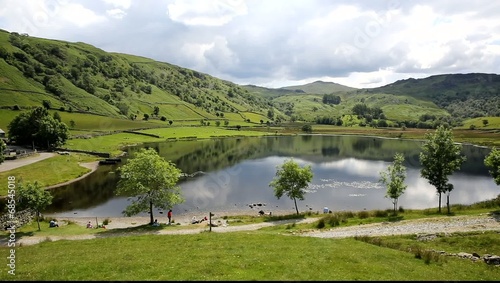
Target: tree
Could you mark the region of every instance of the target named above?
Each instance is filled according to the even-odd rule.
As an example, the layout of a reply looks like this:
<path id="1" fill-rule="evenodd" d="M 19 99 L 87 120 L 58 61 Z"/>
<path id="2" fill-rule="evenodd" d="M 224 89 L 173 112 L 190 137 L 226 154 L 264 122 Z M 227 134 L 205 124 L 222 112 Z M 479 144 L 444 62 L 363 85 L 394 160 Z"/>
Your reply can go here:
<path id="1" fill-rule="evenodd" d="M 6 150 L 6 146 L 4 142 L 0 138 L 0 164 L 3 163 L 4 159 L 5 159 L 4 152 Z"/>
<path id="2" fill-rule="evenodd" d="M 147 149 L 140 149 L 135 156 L 119 169 L 120 177 L 116 191 L 117 195 L 130 196 L 135 196 L 136 198 L 123 212 L 126 216 L 130 216 L 149 211 L 150 217 L 150 224 L 154 222 L 153 207 L 161 208 L 165 210 L 170 209 L 175 205 L 184 201 L 181 195 L 180 187 L 176 186 L 181 172 L 171 161 L 167 161 L 160 156 L 153 148 Z"/>
<path id="3" fill-rule="evenodd" d="M 488 125 L 489 121 L 487 119 L 483 119 L 482 122 L 484 127 L 486 127 Z"/>
<path id="4" fill-rule="evenodd" d="M 500 149 L 496 148 L 492 148 L 494 149 L 485 157 L 484 164 L 490 169 L 489 172 L 494 179 L 495 183 L 500 186 Z"/>
<path id="5" fill-rule="evenodd" d="M 143 115 L 143 120 L 148 121 L 149 117 L 149 114 L 145 113 Z"/>
<path id="6" fill-rule="evenodd" d="M 297 203 L 297 199 L 304 200 L 305 189 L 307 188 L 313 177 L 312 169 L 310 165 L 305 166 L 301 168 L 293 159 L 288 159 L 280 166 L 279 164 L 277 167 L 276 178 L 273 179 L 269 186 L 274 188 L 275 196 L 279 199 L 285 194 L 294 201 L 296 213 L 299 214 Z"/>
<path id="7" fill-rule="evenodd" d="M 383 172 L 380 172 L 380 182 L 384 184 L 387 188 L 386 197 L 391 198 L 394 206 L 394 215 L 398 214 L 396 209 L 399 197 L 402 195 L 407 187 L 404 182 L 406 177 L 406 168 L 403 164 L 404 160 L 404 155 L 400 153 L 396 153 L 394 156 L 394 160 L 392 164 L 388 166 L 387 171 Z"/>
<path id="8" fill-rule="evenodd" d="M 420 162 L 422 166 L 421 172 L 421 176 L 427 179 L 429 183 L 435 187 L 439 196 L 439 212 L 441 212 L 441 194 L 448 191 L 448 200 L 449 198 L 450 188 L 448 182 L 448 176 L 460 168 L 461 164 L 467 159 L 461 155 L 461 145 L 454 143 L 451 129 L 448 129 L 443 126 L 439 126 L 434 133 L 429 133 L 425 135 L 427 140 L 422 147 L 422 151 L 420 154 Z"/>
<path id="9" fill-rule="evenodd" d="M 70 127 L 74 129 L 76 125 L 76 122 L 74 120 L 70 120 Z"/>
<path id="10" fill-rule="evenodd" d="M 36 213 L 37 222 L 39 231 L 41 230 L 40 225 L 39 218 L 40 212 L 52 203 L 53 196 L 51 195 L 49 191 L 43 189 L 38 182 L 35 181 L 34 183 L 27 183 L 26 185 L 19 183 L 16 194 L 17 198 L 17 202 L 22 209 L 26 209 L 28 208 L 33 209 Z"/>
<path id="11" fill-rule="evenodd" d="M 155 116 L 158 116 L 160 111 L 159 107 L 158 106 L 154 106 L 154 112 L 153 112 Z"/>
<path id="12" fill-rule="evenodd" d="M 312 126 L 310 124 L 306 124 L 302 126 L 302 131 L 309 133 L 313 132 L 312 131 Z"/>
<path id="13" fill-rule="evenodd" d="M 225 126 L 228 126 L 229 125 L 229 121 L 227 120 L 225 120 L 224 123 Z"/>
<path id="14" fill-rule="evenodd" d="M 15 117 L 8 126 L 9 137 L 19 145 L 24 145 L 31 144 L 46 147 L 56 147 L 65 143 L 69 136 L 69 130 L 65 123 L 56 120 L 49 114 L 48 110 L 42 107 L 38 107 L 30 111 L 22 113 Z"/>
<path id="15" fill-rule="evenodd" d="M 54 120 L 56 120 L 60 122 L 61 122 L 61 117 L 59 113 L 58 112 L 54 112 L 53 116 Z"/>
<path id="16" fill-rule="evenodd" d="M 43 107 L 47 109 L 50 109 L 51 107 L 51 102 L 48 100 L 43 100 L 42 103 Z"/>
<path id="17" fill-rule="evenodd" d="M 216 122 L 215 122 L 217 127 L 219 127 L 221 123 L 218 119 Z"/>
<path id="18" fill-rule="evenodd" d="M 173 123 L 173 121 L 171 120 L 169 120 L 169 125 L 172 125 Z"/>

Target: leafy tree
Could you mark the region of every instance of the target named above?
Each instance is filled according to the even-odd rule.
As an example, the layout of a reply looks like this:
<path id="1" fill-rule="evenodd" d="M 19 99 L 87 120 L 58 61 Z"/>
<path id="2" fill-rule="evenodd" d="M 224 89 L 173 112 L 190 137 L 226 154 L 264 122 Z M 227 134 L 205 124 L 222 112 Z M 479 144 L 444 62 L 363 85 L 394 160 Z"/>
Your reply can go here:
<path id="1" fill-rule="evenodd" d="M 500 149 L 496 148 L 492 148 L 494 149 L 485 157 L 484 164 L 490 169 L 489 172 L 494 179 L 495 183 L 500 186 Z"/>
<path id="2" fill-rule="evenodd" d="M 224 123 L 225 126 L 228 126 L 229 125 L 229 121 L 227 120 L 225 120 Z"/>
<path id="3" fill-rule="evenodd" d="M 422 151 L 420 154 L 420 162 L 422 166 L 421 172 L 421 176 L 427 179 L 429 183 L 435 187 L 439 196 L 439 212 L 441 212 L 441 194 L 448 191 L 448 198 L 452 188 L 448 183 L 448 176 L 460 168 L 461 164 L 467 159 L 461 155 L 461 145 L 454 143 L 451 129 L 448 129 L 443 126 L 439 126 L 434 133 L 429 133 L 425 135 L 427 140 L 422 147 Z"/>
<path id="4" fill-rule="evenodd" d="M 221 123 L 218 119 L 215 123 L 217 127 L 219 127 Z"/>
<path id="5" fill-rule="evenodd" d="M 302 126 L 302 131 L 309 133 L 313 132 L 312 131 L 312 126 L 310 124 L 306 124 Z"/>
<path id="6" fill-rule="evenodd" d="M 398 214 L 396 209 L 399 197 L 402 195 L 407 187 L 404 182 L 406 177 L 406 168 L 403 164 L 404 160 L 404 155 L 400 153 L 395 153 L 393 164 L 388 166 L 387 171 L 380 172 L 380 182 L 384 184 L 387 188 L 386 197 L 391 198 L 394 206 L 394 215 Z"/>
<path id="7" fill-rule="evenodd" d="M 59 113 L 58 112 L 54 112 L 53 116 L 54 120 L 58 120 L 56 121 L 61 122 L 61 117 Z"/>
<path id="8" fill-rule="evenodd" d="M 5 157 L 4 154 L 5 149 L 6 151 L 6 146 L 4 142 L 0 138 L 0 164 L 4 161 Z"/>
<path id="9" fill-rule="evenodd" d="M 483 126 L 486 127 L 488 125 L 489 121 L 487 119 L 483 119 L 482 122 L 483 122 Z"/>
<path id="10" fill-rule="evenodd" d="M 17 144 L 23 145 L 32 144 L 44 147 L 50 147 L 59 146 L 65 143 L 69 135 L 69 130 L 65 123 L 60 122 L 53 118 L 45 108 L 41 107 L 38 107 L 30 111 L 22 113 L 15 117 L 8 126 L 9 136 L 12 140 L 15 140 Z"/>
<path id="11" fill-rule="evenodd" d="M 172 125 L 173 123 L 173 121 L 171 120 L 169 120 L 169 125 Z"/>
<path id="12" fill-rule="evenodd" d="M 131 216 L 143 212 L 149 212 L 150 216 L 150 224 L 154 222 L 153 207 L 161 208 L 165 210 L 170 209 L 175 205 L 183 202 L 184 200 L 181 195 L 180 187 L 176 186 L 181 172 L 172 162 L 164 160 L 153 148 L 145 149 L 138 150 L 134 158 L 128 160 L 128 162 L 119 169 L 120 177 L 116 191 L 117 195 L 130 196 L 134 196 L 137 198 L 122 212 L 127 216 Z"/>
<path id="13" fill-rule="evenodd" d="M 159 119 L 162 121 L 166 121 L 168 119 L 164 116 L 163 116 Z"/>
<path id="14" fill-rule="evenodd" d="M 76 125 L 76 122 L 74 120 L 70 120 L 70 127 L 74 129 Z"/>
<path id="15" fill-rule="evenodd" d="M 158 116 L 160 111 L 159 107 L 158 106 L 154 106 L 154 112 L 153 112 L 155 116 Z"/>
<path id="16" fill-rule="evenodd" d="M 17 202 L 21 209 L 25 209 L 29 208 L 35 210 L 36 214 L 37 222 L 39 231 L 41 230 L 40 226 L 39 217 L 40 212 L 52 203 L 53 196 L 51 195 L 49 191 L 43 189 L 38 182 L 35 181 L 34 183 L 27 183 L 26 185 L 19 183 L 16 194 Z"/>
<path id="17" fill-rule="evenodd" d="M 48 100 L 43 100 L 42 103 L 43 107 L 47 109 L 50 109 L 51 107 L 51 102 Z"/>
<path id="18" fill-rule="evenodd" d="M 297 215 L 299 213 L 297 203 L 297 199 L 304 200 L 305 189 L 307 188 L 313 177 L 311 166 L 307 165 L 301 168 L 293 159 L 287 159 L 282 165 L 278 165 L 277 168 L 276 176 L 269 185 L 269 186 L 274 188 L 275 196 L 279 199 L 285 194 L 294 201 L 295 206 Z"/>
<path id="19" fill-rule="evenodd" d="M 149 118 L 149 114 L 145 113 L 144 112 L 143 119 L 143 120 L 147 121 Z"/>
<path id="20" fill-rule="evenodd" d="M 331 94 L 324 94 L 322 102 L 325 104 L 340 104 L 341 102 L 341 97 L 337 95 Z"/>
<path id="21" fill-rule="evenodd" d="M 237 125 L 236 127 L 238 131 L 241 129 L 241 125 Z"/>

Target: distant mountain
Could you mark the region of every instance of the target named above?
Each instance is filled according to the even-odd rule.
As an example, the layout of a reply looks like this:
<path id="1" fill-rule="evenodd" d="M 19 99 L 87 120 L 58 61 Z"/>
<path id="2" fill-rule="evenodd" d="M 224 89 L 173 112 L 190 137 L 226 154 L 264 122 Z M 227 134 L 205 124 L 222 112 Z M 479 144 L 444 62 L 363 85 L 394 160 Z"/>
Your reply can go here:
<path id="1" fill-rule="evenodd" d="M 331 82 L 315 81 L 315 82 L 302 85 L 282 87 L 281 89 L 289 90 L 294 91 L 302 91 L 309 94 L 329 94 L 337 92 L 345 92 L 349 91 L 356 90 L 356 88 L 354 88 L 339 84 Z"/>
<path id="2" fill-rule="evenodd" d="M 477 73 L 471 73 L 467 74 L 450 74 L 436 75 L 421 79 L 417 79 L 411 78 L 397 81 L 391 84 L 377 88 L 365 89 L 368 93 L 385 93 L 397 95 L 404 95 L 432 101 L 441 108 L 445 109 L 455 117 L 468 118 L 487 116 L 500 116 L 500 75 L 495 74 Z"/>

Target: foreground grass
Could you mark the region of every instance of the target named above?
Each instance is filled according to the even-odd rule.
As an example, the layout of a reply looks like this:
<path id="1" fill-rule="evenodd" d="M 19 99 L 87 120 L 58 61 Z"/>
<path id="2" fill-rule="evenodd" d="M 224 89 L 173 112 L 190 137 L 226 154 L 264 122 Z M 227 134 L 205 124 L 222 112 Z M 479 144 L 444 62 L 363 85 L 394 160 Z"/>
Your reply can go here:
<path id="1" fill-rule="evenodd" d="M 498 279 L 498 269 L 464 260 L 450 258 L 446 261 L 426 263 L 409 253 L 373 245 L 352 239 L 328 239 L 260 234 L 256 232 L 234 233 L 204 233 L 193 235 L 171 235 L 167 236 L 153 235 L 105 238 L 91 240 L 46 242 L 33 246 L 16 247 L 16 274 L 14 278 L 6 272 L 7 266 L 2 267 L 0 279 L 33 280 L 494 280 Z M 5 255 L 9 251 L 3 246 L 0 250 Z"/>
<path id="2" fill-rule="evenodd" d="M 90 169 L 82 167 L 78 163 L 96 161 L 96 157 L 84 154 L 71 153 L 70 155 L 57 155 L 47 159 L 11 170 L 3 172 L 0 172 L 0 179 L 7 180 L 7 176 L 15 176 L 17 182 L 32 182 L 37 181 L 44 187 L 61 183 L 72 180 L 81 176 L 90 171 Z M 0 196 L 4 196 L 7 195 L 7 186 L 0 186 Z"/>

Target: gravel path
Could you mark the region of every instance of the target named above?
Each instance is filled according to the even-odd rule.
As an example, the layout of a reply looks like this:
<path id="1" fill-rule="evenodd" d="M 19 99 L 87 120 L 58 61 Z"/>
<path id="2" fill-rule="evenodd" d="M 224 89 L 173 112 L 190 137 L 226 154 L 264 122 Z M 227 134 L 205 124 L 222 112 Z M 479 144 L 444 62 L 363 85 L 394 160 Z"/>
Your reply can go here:
<path id="1" fill-rule="evenodd" d="M 301 236 L 308 236 L 324 238 L 340 238 L 360 236 L 384 236 L 408 234 L 422 234 L 445 233 L 494 230 L 500 232 L 500 219 L 485 215 L 481 216 L 467 216 L 431 218 L 412 220 L 408 220 L 396 222 L 388 222 L 354 226 L 337 228 L 326 231 L 317 231 L 302 233 Z"/>
<path id="2" fill-rule="evenodd" d="M 17 168 L 30 164 L 49 158 L 55 155 L 54 153 L 42 152 L 37 156 L 33 157 L 28 157 L 12 160 L 7 160 L 0 164 L 0 172 L 8 171 Z"/>
<path id="3" fill-rule="evenodd" d="M 500 217 L 494 217 L 486 215 L 478 216 L 467 216 L 445 217 L 410 220 L 388 223 L 388 222 L 345 227 L 334 228 L 327 231 L 321 231 L 317 230 L 304 232 L 294 232 L 293 235 L 327 238 L 342 238 L 358 236 L 383 236 L 409 234 L 429 234 L 458 232 L 481 231 L 498 231 L 500 234 Z M 110 237 L 140 235 L 140 233 L 124 233 L 100 234 L 90 234 L 61 237 L 57 236 L 41 237 L 37 236 L 27 237 L 23 237 L 17 240 L 17 244 L 28 245 L 33 245 L 48 240 L 54 241 L 61 240 L 80 240 Z M 315 222 L 318 218 L 308 218 L 301 220 L 286 220 L 244 225 L 221 225 L 217 227 L 212 227 L 212 232 L 222 233 L 226 232 L 245 231 L 255 230 L 276 225 L 296 223 L 297 224 Z M 209 230 L 205 223 L 186 226 L 188 228 L 175 230 L 163 229 L 153 234 L 164 235 L 171 235 L 194 234 Z M 5 239 L 1 239 L 0 243 L 5 242 Z"/>

